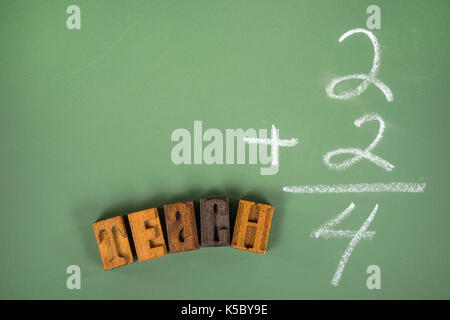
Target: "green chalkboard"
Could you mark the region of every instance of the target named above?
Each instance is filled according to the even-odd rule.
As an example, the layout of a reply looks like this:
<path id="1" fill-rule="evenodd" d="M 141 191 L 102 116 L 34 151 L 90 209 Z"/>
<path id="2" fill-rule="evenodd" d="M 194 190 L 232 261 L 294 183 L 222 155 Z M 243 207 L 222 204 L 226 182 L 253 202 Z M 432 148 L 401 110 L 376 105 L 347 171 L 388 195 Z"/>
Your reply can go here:
<path id="1" fill-rule="evenodd" d="M 0 218 L 0 298 L 61 299 L 125 298 L 142 299 L 253 299 L 354 298 L 375 299 L 450 298 L 449 133 L 449 1 L 441 1 L 241 1 L 209 0 L 178 1 L 110 0 L 48 1 L 5 1 L 1 3 L 0 90 L 1 213 Z M 275 206 L 267 253 L 263 256 L 229 248 L 205 248 L 103 271 L 91 222 L 152 207 L 162 208 L 165 203 L 194 200 L 197 210 L 199 198 L 209 196 L 229 196 L 233 226 L 239 198 L 266 203 Z M 81 289 L 67 289 L 69 265 L 78 265 L 81 271 Z M 340 261 L 346 262 L 338 285 L 331 284 Z M 257 153 L 274 140 L 280 142 L 278 158 L 273 144 L 268 146 L 268 158 Z M 245 142 L 238 128 L 250 139 L 253 128 L 260 144 Z M 379 59 L 371 72 L 375 50 L 370 36 L 378 47 Z M 331 226 L 325 224 L 343 213 L 348 215 Z M 340 39 L 343 34 L 355 29 L 361 31 Z M 238 134 L 227 142 L 227 131 Z M 380 128 L 385 130 L 372 147 Z M 377 5 L 380 10 L 368 10 L 369 5 Z M 279 140 L 271 139 L 277 131 Z"/>

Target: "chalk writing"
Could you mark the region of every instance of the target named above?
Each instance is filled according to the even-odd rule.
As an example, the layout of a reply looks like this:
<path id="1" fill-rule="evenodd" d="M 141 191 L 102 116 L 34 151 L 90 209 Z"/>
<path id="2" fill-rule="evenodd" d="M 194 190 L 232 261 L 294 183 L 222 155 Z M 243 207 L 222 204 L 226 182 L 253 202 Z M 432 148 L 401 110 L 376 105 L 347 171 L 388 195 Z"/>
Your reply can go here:
<path id="1" fill-rule="evenodd" d="M 393 102 L 394 98 L 393 94 L 389 87 L 379 80 L 376 77 L 380 63 L 380 47 L 377 39 L 373 33 L 367 30 L 361 28 L 357 28 L 346 32 L 339 38 L 339 42 L 341 42 L 351 35 L 358 33 L 363 33 L 367 35 L 371 41 L 374 49 L 374 55 L 372 67 L 369 74 L 353 74 L 333 79 L 326 89 L 326 92 L 329 97 L 334 99 L 347 100 L 357 96 L 364 92 L 368 88 L 370 84 L 373 84 L 379 88 L 383 93 L 388 101 Z M 364 81 L 355 89 L 350 91 L 347 91 L 339 95 L 334 92 L 335 86 L 339 83 L 348 80 L 351 79 L 359 79 Z"/>
<path id="2" fill-rule="evenodd" d="M 365 158 L 366 159 L 383 168 L 388 171 L 392 171 L 395 166 L 377 156 L 371 152 L 376 146 L 380 141 L 383 135 L 385 128 L 385 124 L 382 118 L 378 114 L 372 113 L 374 114 L 368 114 L 361 117 L 354 121 L 355 127 L 360 127 L 364 123 L 368 121 L 375 121 L 375 120 L 379 122 L 379 129 L 378 133 L 376 137 L 370 145 L 364 150 L 359 149 L 355 148 L 341 148 L 327 153 L 323 158 L 326 165 L 331 169 L 335 169 L 339 170 L 346 169 Z M 329 160 L 333 157 L 340 154 L 344 154 L 346 153 L 355 154 L 355 157 L 346 160 L 340 163 L 333 163 Z"/>
<path id="3" fill-rule="evenodd" d="M 283 187 L 284 192 L 304 194 L 312 194 L 316 193 L 323 194 L 331 193 L 331 194 L 354 193 L 372 193 L 389 192 L 412 193 L 423 193 L 427 183 L 416 183 L 394 182 L 392 183 L 370 183 L 348 184 L 326 185 L 312 185 L 290 186 Z"/>
<path id="4" fill-rule="evenodd" d="M 323 237 L 327 239 L 330 238 L 351 238 L 351 240 L 338 264 L 337 269 L 331 281 L 331 285 L 337 286 L 342 276 L 345 266 L 349 259 L 354 249 L 361 239 L 366 238 L 370 239 L 375 235 L 375 231 L 367 231 L 368 227 L 375 217 L 378 210 L 378 204 L 376 204 L 373 210 L 360 229 L 356 231 L 348 230 L 336 230 L 330 229 L 338 224 L 354 210 L 356 204 L 351 203 L 346 209 L 335 218 L 327 222 L 310 235 L 315 238 Z"/>

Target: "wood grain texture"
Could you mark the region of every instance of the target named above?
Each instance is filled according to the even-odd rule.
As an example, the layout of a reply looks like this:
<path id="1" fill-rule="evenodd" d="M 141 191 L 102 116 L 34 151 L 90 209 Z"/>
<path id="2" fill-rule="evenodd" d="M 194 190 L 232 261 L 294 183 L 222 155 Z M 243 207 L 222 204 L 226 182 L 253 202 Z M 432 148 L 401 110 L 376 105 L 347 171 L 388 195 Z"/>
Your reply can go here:
<path id="1" fill-rule="evenodd" d="M 118 216 L 92 223 L 98 246 L 104 269 L 104 270 L 108 270 L 132 263 L 134 260 L 133 254 L 131 249 L 123 217 L 121 216 Z"/>
<path id="2" fill-rule="evenodd" d="M 170 253 L 174 253 L 199 249 L 199 244 L 196 223 L 193 201 L 187 202 L 180 202 L 164 205 L 165 218 L 167 230 L 168 242 Z"/>
<path id="3" fill-rule="evenodd" d="M 201 233 L 201 245 L 205 247 L 230 246 L 230 232 L 229 209 L 229 198 L 202 198 L 200 201 L 200 211 Z"/>
<path id="4" fill-rule="evenodd" d="M 244 250 L 261 254 L 265 254 L 267 247 L 274 207 L 270 205 L 252 202 L 250 201 L 240 200 L 232 239 L 231 247 L 237 249 Z"/>
<path id="5" fill-rule="evenodd" d="M 128 220 L 130 224 L 132 236 L 134 241 L 137 257 L 140 262 L 168 255 L 167 254 L 167 250 L 157 208 L 153 208 L 128 214 Z"/>

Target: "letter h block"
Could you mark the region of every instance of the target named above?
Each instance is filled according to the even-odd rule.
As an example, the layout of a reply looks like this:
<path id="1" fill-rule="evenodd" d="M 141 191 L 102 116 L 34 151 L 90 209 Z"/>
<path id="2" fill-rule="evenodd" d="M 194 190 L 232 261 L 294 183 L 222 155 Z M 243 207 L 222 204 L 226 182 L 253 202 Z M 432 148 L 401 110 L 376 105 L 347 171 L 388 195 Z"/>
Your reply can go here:
<path id="1" fill-rule="evenodd" d="M 108 270 L 132 263 L 134 260 L 130 245 L 129 240 L 122 215 L 118 216 L 92 223 L 104 269 L 104 270 Z"/>
<path id="2" fill-rule="evenodd" d="M 237 249 L 244 250 L 261 254 L 265 254 L 267 246 L 273 213 L 274 207 L 270 205 L 241 200 L 240 199 L 232 240 L 231 247 Z"/>
<path id="3" fill-rule="evenodd" d="M 196 222 L 193 201 L 187 202 L 179 202 L 171 204 L 164 204 L 164 211 L 167 230 L 168 242 L 169 248 L 171 253 L 195 250 L 199 249 L 199 245 Z"/>

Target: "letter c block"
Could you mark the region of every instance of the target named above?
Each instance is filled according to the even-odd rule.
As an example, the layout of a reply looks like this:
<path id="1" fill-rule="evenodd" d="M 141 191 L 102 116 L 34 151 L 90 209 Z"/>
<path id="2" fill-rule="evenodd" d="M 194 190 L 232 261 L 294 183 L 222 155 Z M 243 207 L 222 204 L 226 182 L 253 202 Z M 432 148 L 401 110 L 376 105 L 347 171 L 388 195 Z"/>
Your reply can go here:
<path id="1" fill-rule="evenodd" d="M 200 201 L 200 210 L 201 232 L 201 245 L 204 247 L 230 246 L 230 240 L 229 201 L 229 198 L 202 198 Z"/>

